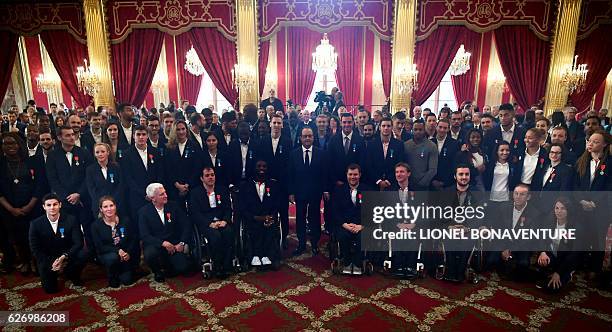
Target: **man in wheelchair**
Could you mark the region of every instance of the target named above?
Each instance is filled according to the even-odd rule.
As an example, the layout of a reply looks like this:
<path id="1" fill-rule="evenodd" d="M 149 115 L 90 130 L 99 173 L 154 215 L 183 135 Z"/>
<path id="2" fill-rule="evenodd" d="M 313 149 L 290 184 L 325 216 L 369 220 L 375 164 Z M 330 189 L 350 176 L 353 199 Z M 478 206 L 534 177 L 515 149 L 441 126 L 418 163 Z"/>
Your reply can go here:
<path id="1" fill-rule="evenodd" d="M 197 227 L 199 232 L 203 233 L 208 242 L 212 257 L 213 273 L 220 278 L 225 278 L 233 271 L 234 245 L 235 241 L 233 227 L 231 222 L 232 210 L 229 190 L 223 186 L 216 184 L 215 170 L 211 167 L 205 167 L 202 172 L 201 180 L 203 184 L 193 190 L 189 199 L 188 208 L 193 222 Z"/>
<path id="2" fill-rule="evenodd" d="M 360 183 L 361 173 L 361 169 L 359 165 L 355 164 L 351 164 L 347 166 L 346 174 L 347 182 L 335 189 L 334 198 L 334 209 L 336 224 L 339 225 L 335 230 L 335 234 L 336 238 L 339 243 L 340 251 L 339 255 L 343 263 L 342 273 L 360 275 L 364 272 L 362 271 L 364 256 L 361 247 L 361 232 L 364 228 L 361 224 L 361 215 L 362 193 L 371 189 L 365 184 Z"/>
<path id="3" fill-rule="evenodd" d="M 268 179 L 268 166 L 266 161 L 259 159 L 255 165 L 255 174 L 253 179 L 249 181 L 245 181 L 240 188 L 240 198 L 238 201 L 238 207 L 241 212 L 248 239 L 247 247 L 251 247 L 248 253 L 252 267 L 269 267 L 278 268 L 281 259 L 280 240 L 280 229 L 278 217 L 281 199 L 280 187 L 276 181 Z"/>

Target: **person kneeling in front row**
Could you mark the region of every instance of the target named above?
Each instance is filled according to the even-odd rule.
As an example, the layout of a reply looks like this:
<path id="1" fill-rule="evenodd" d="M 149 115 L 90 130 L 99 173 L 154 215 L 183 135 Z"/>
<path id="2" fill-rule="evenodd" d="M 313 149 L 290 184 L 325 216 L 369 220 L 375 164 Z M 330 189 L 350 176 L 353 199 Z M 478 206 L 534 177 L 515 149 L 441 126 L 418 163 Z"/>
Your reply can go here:
<path id="1" fill-rule="evenodd" d="M 117 213 L 117 208 L 114 198 L 110 196 L 102 196 L 99 201 L 99 219 L 91 225 L 91 231 L 99 261 L 105 266 L 109 280 L 109 286 L 113 288 L 118 288 L 122 282 L 126 286 L 133 283 L 132 270 L 132 258 L 129 253 L 135 250 L 138 242 L 134 232 L 128 219 L 123 216 L 119 217 Z"/>
<path id="2" fill-rule="evenodd" d="M 154 280 L 158 282 L 164 282 L 166 275 L 170 277 L 179 274 L 185 275 L 189 272 L 190 264 L 187 254 L 187 242 L 191 236 L 191 224 L 184 211 L 176 204 L 168 201 L 166 190 L 161 183 L 152 183 L 146 187 L 146 193 L 151 202 L 140 209 L 139 214 L 139 228 L 144 247 L 144 257 L 147 264 L 154 273 Z"/>
<path id="3" fill-rule="evenodd" d="M 82 286 L 80 275 L 88 257 L 83 247 L 83 237 L 78 223 L 73 216 L 60 213 L 62 203 L 56 194 L 47 194 L 42 199 L 45 215 L 31 221 L 29 233 L 30 248 L 35 257 L 43 289 L 48 293 L 58 293 L 58 274 L 63 272 L 66 277 L 76 286 Z"/>

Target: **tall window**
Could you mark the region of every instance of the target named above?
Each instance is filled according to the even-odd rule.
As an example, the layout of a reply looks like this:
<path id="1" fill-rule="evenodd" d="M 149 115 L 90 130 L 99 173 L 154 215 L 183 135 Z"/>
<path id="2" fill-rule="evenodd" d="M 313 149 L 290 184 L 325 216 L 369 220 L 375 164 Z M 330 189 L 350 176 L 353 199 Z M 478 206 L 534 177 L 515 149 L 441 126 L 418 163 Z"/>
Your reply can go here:
<path id="1" fill-rule="evenodd" d="M 453 110 L 457 110 L 458 105 L 456 103 L 451 80 L 451 76 L 449 71 L 447 71 L 439 85 L 431 96 L 421 105 L 423 109 L 426 108 L 430 108 L 434 113 L 438 114 L 440 109 L 446 105 Z"/>
<path id="2" fill-rule="evenodd" d="M 315 97 L 317 92 L 324 91 L 329 94 L 332 88 L 337 86 L 336 78 L 335 73 L 331 75 L 329 74 L 324 75 L 319 72 L 317 72 L 314 85 L 313 84 L 313 89 L 310 95 L 306 107 L 306 109 L 314 112 L 319 103 L 314 102 Z"/>
<path id="3" fill-rule="evenodd" d="M 216 88 L 207 72 L 205 71 L 202 78 L 202 82 L 198 96 L 196 104 L 196 108 L 199 112 L 204 108 L 210 105 L 214 105 L 216 113 L 221 114 L 223 109 L 228 109 L 232 108 L 231 105 L 220 92 Z"/>

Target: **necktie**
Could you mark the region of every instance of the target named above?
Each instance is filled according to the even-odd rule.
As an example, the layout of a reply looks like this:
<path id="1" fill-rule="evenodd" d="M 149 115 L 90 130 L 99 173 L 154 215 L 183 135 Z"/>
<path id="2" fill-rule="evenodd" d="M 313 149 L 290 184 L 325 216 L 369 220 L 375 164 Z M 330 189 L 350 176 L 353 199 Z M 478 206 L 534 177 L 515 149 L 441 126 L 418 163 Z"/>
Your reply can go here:
<path id="1" fill-rule="evenodd" d="M 344 150 L 345 154 L 348 154 L 349 149 L 350 145 L 350 139 L 347 137 L 345 137 L 344 142 Z"/>
<path id="2" fill-rule="evenodd" d="M 305 165 L 308 166 L 310 165 L 310 163 L 309 150 L 307 150 L 309 149 L 305 150 Z"/>

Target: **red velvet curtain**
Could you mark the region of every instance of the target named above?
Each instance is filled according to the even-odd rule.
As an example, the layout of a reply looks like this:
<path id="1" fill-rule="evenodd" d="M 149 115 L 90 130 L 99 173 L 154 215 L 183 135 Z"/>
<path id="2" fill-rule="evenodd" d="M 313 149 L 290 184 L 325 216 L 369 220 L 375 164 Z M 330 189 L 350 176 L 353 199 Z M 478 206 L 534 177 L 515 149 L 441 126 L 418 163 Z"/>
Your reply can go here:
<path id="1" fill-rule="evenodd" d="M 139 107 L 144 101 L 148 91 L 150 88 L 160 55 L 163 43 L 164 34 L 160 31 L 156 29 L 134 29 L 125 40 L 117 44 L 111 45 L 112 70 L 114 83 L 116 100 L 119 102 L 127 102 Z"/>
<path id="2" fill-rule="evenodd" d="M 258 68 L 259 74 L 259 96 L 262 96 L 264 92 L 265 82 L 265 77 L 269 54 L 269 49 L 270 41 L 264 41 L 260 43 Z"/>
<path id="3" fill-rule="evenodd" d="M 236 47 L 234 42 L 228 39 L 220 32 L 215 28 L 193 28 L 189 32 L 194 43 L 194 47 L 205 69 L 211 78 L 214 85 L 230 104 L 235 105 L 238 98 L 238 92 L 233 88 L 232 76 L 231 72 L 237 62 Z"/>
<path id="4" fill-rule="evenodd" d="M 184 68 L 186 61 L 185 54 L 191 47 L 193 43 L 191 39 L 191 35 L 188 33 L 182 33 L 176 37 L 176 52 L 178 59 L 178 67 L 177 69 L 179 74 L 180 88 L 180 95 L 179 99 L 187 99 L 191 105 L 196 105 L 197 100 L 203 79 L 203 75 L 197 76 L 190 73 L 186 70 Z"/>
<path id="5" fill-rule="evenodd" d="M 306 28 L 300 27 L 288 27 L 287 36 L 287 54 L 289 82 L 289 94 L 288 98 L 297 104 L 303 105 L 307 104 L 309 95 L 312 91 L 316 74 L 312 69 L 312 55 L 323 36 L 322 33 L 312 31 Z"/>
<path id="6" fill-rule="evenodd" d="M 577 42 L 576 47 L 576 55 L 578 55 L 578 63 L 583 63 L 587 64 L 588 72 L 585 88 L 582 92 L 570 95 L 571 102 L 578 110 L 580 114 L 588 111 L 591 104 L 592 97 L 596 94 L 599 88 L 605 80 L 607 75 L 612 67 L 612 30 L 612 25 L 601 25 L 586 38 Z"/>
<path id="7" fill-rule="evenodd" d="M 458 105 L 467 100 L 475 101 L 475 87 L 478 80 L 479 68 L 478 69 L 479 64 L 481 41 L 481 34 L 470 30 L 462 26 L 463 33 L 459 42 L 464 45 L 465 51 L 471 53 L 470 62 L 470 69 L 467 73 L 457 76 L 451 76 L 451 80 L 454 94 L 457 104 Z"/>
<path id="8" fill-rule="evenodd" d="M 0 31 L 0 43 L 3 47 L 3 50 L 0 54 L 0 95 L 3 99 L 6 93 L 6 91 L 10 82 L 14 64 L 17 52 L 19 36 L 9 31 Z"/>
<path id="9" fill-rule="evenodd" d="M 84 65 L 84 59 L 88 59 L 88 55 L 87 46 L 77 41 L 75 37 L 65 30 L 44 30 L 40 33 L 40 37 L 43 42 L 51 60 L 55 68 L 66 88 L 79 107 L 86 107 L 93 103 L 91 96 L 79 91 L 78 84 L 78 80 L 76 76 L 76 67 Z"/>
<path id="10" fill-rule="evenodd" d="M 525 110 L 542 100 L 545 94 L 546 85 L 550 60 L 550 44 L 546 41 L 540 39 L 530 30 L 528 26 L 514 26 L 503 26 L 494 30 L 494 34 L 499 60 L 510 90 L 516 99 L 517 103 Z"/>
<path id="11" fill-rule="evenodd" d="M 384 93 L 387 98 L 390 97 L 391 89 L 392 61 L 391 42 L 380 39 L 380 58 L 381 64 L 382 82 Z"/>
<path id="12" fill-rule="evenodd" d="M 328 34 L 330 42 L 334 47 L 338 55 L 336 76 L 338 87 L 343 93 L 343 97 L 344 103 L 348 106 L 359 104 L 363 73 L 363 67 L 364 27 L 345 27 Z"/>
<path id="13" fill-rule="evenodd" d="M 418 72 L 418 89 L 414 91 L 412 95 L 415 105 L 421 105 L 426 101 L 437 88 L 448 69 L 461 43 L 462 31 L 463 28 L 458 26 L 440 26 L 428 37 L 424 40 L 416 43 L 415 56 L 415 60 Z"/>

